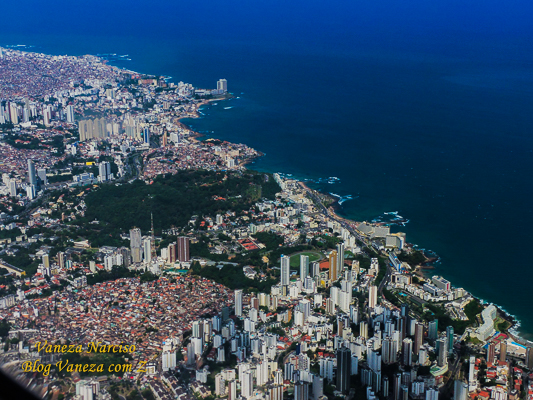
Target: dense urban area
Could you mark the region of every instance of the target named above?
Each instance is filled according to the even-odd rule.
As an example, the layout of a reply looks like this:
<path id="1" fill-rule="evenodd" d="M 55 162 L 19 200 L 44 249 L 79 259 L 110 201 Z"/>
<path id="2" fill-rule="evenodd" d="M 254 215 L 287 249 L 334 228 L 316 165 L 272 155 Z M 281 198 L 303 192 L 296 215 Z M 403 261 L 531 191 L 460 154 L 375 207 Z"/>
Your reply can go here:
<path id="1" fill-rule="evenodd" d="M 327 399 L 454 400 L 533 400 L 533 350 L 513 329 L 514 321 L 494 305 L 486 304 L 432 271 L 432 259 L 407 241 L 405 233 L 390 231 L 398 225 L 348 221 L 335 214 L 335 200 L 283 175 L 257 172 L 245 167 L 261 153 L 245 145 L 210 139 L 202 140 L 179 120 L 197 116 L 200 107 L 210 101 L 232 101 L 225 78 L 216 82 L 216 89 L 203 89 L 109 66 L 102 58 L 54 56 L 0 48 L 0 327 L 2 368 L 27 389 L 46 399 L 169 399 L 322 400 Z"/>

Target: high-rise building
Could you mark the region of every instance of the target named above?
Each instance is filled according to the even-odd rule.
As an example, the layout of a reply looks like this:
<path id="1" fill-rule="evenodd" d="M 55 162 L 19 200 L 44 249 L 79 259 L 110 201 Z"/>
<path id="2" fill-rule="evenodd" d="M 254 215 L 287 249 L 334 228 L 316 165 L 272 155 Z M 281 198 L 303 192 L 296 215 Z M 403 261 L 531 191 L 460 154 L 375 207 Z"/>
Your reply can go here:
<path id="1" fill-rule="evenodd" d="M 337 260 L 337 252 L 338 251 L 334 250 L 330 252 L 329 257 L 329 278 L 332 282 L 337 281 L 338 277 Z"/>
<path id="2" fill-rule="evenodd" d="M 31 186 L 32 185 L 36 186 L 38 185 L 37 178 L 36 169 L 33 160 L 29 159 L 28 160 L 28 180 Z"/>
<path id="3" fill-rule="evenodd" d="M 389 396 L 389 389 L 390 391 L 389 384 L 389 379 L 386 375 L 383 379 L 382 389 L 381 391 L 382 395 L 384 398 L 388 398 Z"/>
<path id="4" fill-rule="evenodd" d="M 131 265 L 132 258 L 131 255 L 131 250 L 125 247 L 123 247 L 122 246 L 121 251 L 123 266 L 127 268 L 128 267 Z"/>
<path id="5" fill-rule="evenodd" d="M 281 269 L 280 282 L 281 286 L 288 286 L 290 282 L 290 257 L 288 256 L 282 255 L 281 258 Z"/>
<path id="6" fill-rule="evenodd" d="M 324 378 L 317 375 L 313 375 L 312 389 L 313 395 L 313 400 L 318 400 L 323 394 L 324 382 Z"/>
<path id="7" fill-rule="evenodd" d="M 236 289 L 234 293 L 235 297 L 235 315 L 241 317 L 243 314 L 243 291 L 240 289 L 237 290 Z"/>
<path id="8" fill-rule="evenodd" d="M 376 307 L 377 303 L 377 287 L 373 285 L 371 285 L 368 290 L 369 296 L 369 301 L 368 306 L 370 309 L 374 309 Z"/>
<path id="9" fill-rule="evenodd" d="M 178 237 L 177 241 L 178 251 L 178 261 L 183 262 L 189 262 L 190 260 L 189 245 L 189 238 L 187 237 Z"/>
<path id="10" fill-rule="evenodd" d="M 247 399 L 253 396 L 253 378 L 252 371 L 245 371 L 242 373 L 241 386 L 241 395 L 245 398 Z"/>
<path id="11" fill-rule="evenodd" d="M 36 193 L 35 187 L 34 185 L 30 185 L 26 187 L 26 194 L 29 200 L 31 200 L 35 199 Z"/>
<path id="12" fill-rule="evenodd" d="M 401 317 L 408 317 L 409 313 L 409 308 L 408 304 L 405 304 L 405 303 L 401 305 Z"/>
<path id="13" fill-rule="evenodd" d="M 414 352 L 417 356 L 418 354 L 420 349 L 423 343 L 423 341 L 424 327 L 422 323 L 418 322 L 417 322 L 415 326 L 415 333 Z"/>
<path id="14" fill-rule="evenodd" d="M 150 263 L 152 260 L 152 254 L 151 250 L 152 246 L 152 238 L 150 237 L 148 237 L 144 239 L 143 244 L 144 262 L 146 263 Z"/>
<path id="15" fill-rule="evenodd" d="M 220 373 L 219 373 L 215 375 L 215 393 L 217 397 L 220 397 L 225 396 L 225 380 L 222 374 Z"/>
<path id="16" fill-rule="evenodd" d="M 13 125 L 18 125 L 18 107 L 16 103 L 9 103 L 9 114 L 10 120 Z"/>
<path id="17" fill-rule="evenodd" d="M 447 352 L 448 354 L 447 347 L 447 339 L 444 337 L 437 339 L 438 353 L 437 363 L 439 367 L 443 367 L 447 362 Z"/>
<path id="18" fill-rule="evenodd" d="M 528 346 L 526 352 L 526 360 L 525 360 L 527 368 L 532 371 L 533 367 L 533 347 Z"/>
<path id="19" fill-rule="evenodd" d="M 406 316 L 401 316 L 398 321 L 398 329 L 400 333 L 400 340 L 401 340 L 405 339 L 407 330 L 408 317 Z"/>
<path id="20" fill-rule="evenodd" d="M 150 145 L 150 131 L 148 127 L 145 127 L 143 131 L 143 139 L 144 143 Z"/>
<path id="21" fill-rule="evenodd" d="M 341 347 L 337 352 L 337 375 L 336 386 L 337 390 L 347 395 L 349 389 L 349 385 L 351 370 L 351 353 L 349 349 L 345 347 Z"/>
<path id="22" fill-rule="evenodd" d="M 15 179 L 11 179 L 10 181 L 9 179 L 9 190 L 10 196 L 15 197 L 16 197 L 17 193 L 17 184 Z"/>
<path id="23" fill-rule="evenodd" d="M 392 364 L 397 362 L 398 342 L 390 336 L 386 336 L 382 344 L 382 359 L 384 364 Z"/>
<path id="24" fill-rule="evenodd" d="M 465 383 L 459 380 L 455 380 L 454 383 L 454 400 L 467 400 L 468 394 L 468 385 Z"/>
<path id="25" fill-rule="evenodd" d="M 305 255 L 300 255 L 300 279 L 303 281 L 309 274 L 309 256 Z"/>
<path id="26" fill-rule="evenodd" d="M 435 320 L 429 322 L 428 333 L 428 339 L 431 340 L 435 341 L 437 339 L 438 335 L 438 321 L 437 319 L 433 319 Z"/>
<path id="27" fill-rule="evenodd" d="M 132 259 L 133 263 L 140 263 L 142 260 L 142 239 L 141 230 L 138 228 L 134 228 L 130 230 L 130 247 Z"/>
<path id="28" fill-rule="evenodd" d="M 337 254 L 337 277 L 341 277 L 344 266 L 344 243 L 339 243 L 336 248 Z"/>
<path id="29" fill-rule="evenodd" d="M 221 79 L 217 81 L 217 90 L 220 92 L 218 93 L 223 93 L 227 92 L 227 80 L 225 79 Z"/>
<path id="30" fill-rule="evenodd" d="M 236 381 L 234 380 L 232 380 L 228 382 L 228 400 L 236 400 L 237 398 L 237 388 Z"/>
<path id="31" fill-rule="evenodd" d="M 175 263 L 177 260 L 177 244 L 175 243 L 170 243 L 167 250 L 168 258 L 168 262 L 171 263 Z"/>
<path id="32" fill-rule="evenodd" d="M 400 400 L 400 396 L 401 386 L 402 375 L 400 373 L 396 373 L 394 376 L 393 381 L 393 400 Z"/>
<path id="33" fill-rule="evenodd" d="M 43 108 L 43 122 L 46 127 L 49 127 L 51 124 L 52 114 L 52 110 L 50 106 L 48 106 Z"/>
<path id="34" fill-rule="evenodd" d="M 446 334 L 448 353 L 449 355 L 453 354 L 454 338 L 454 331 L 453 326 L 448 326 L 446 329 Z"/>
<path id="35" fill-rule="evenodd" d="M 95 397 L 95 391 L 93 387 L 93 383 L 91 381 L 87 380 L 81 380 L 76 383 L 76 397 L 81 399 L 84 400 L 93 400 Z M 98 386 L 96 387 L 99 387 L 99 383 Z"/>
<path id="36" fill-rule="evenodd" d="M 505 362 L 506 361 L 507 349 L 507 344 L 505 340 L 502 340 L 500 343 L 500 358 L 499 358 L 501 362 Z"/>
<path id="37" fill-rule="evenodd" d="M 299 382 L 294 385 L 294 400 L 309 400 L 309 384 L 306 382 Z"/>
<path id="38" fill-rule="evenodd" d="M 46 170 L 45 168 L 41 168 L 37 170 L 37 175 L 43 185 L 47 185 L 47 181 Z"/>
<path id="39" fill-rule="evenodd" d="M 364 321 L 361 321 L 359 325 L 360 329 L 360 336 L 366 339 L 368 338 L 368 323 Z"/>
<path id="40" fill-rule="evenodd" d="M 269 397 L 266 397 L 270 400 L 283 400 L 283 386 L 278 384 L 275 385 L 269 386 L 268 385 L 267 389 Z"/>
<path id="41" fill-rule="evenodd" d="M 111 166 L 109 162 L 102 162 L 100 163 L 99 164 L 99 178 L 98 178 L 100 182 L 105 182 L 111 179 Z"/>
<path id="42" fill-rule="evenodd" d="M 495 344 L 490 342 L 487 348 L 487 364 L 492 364 L 494 363 L 495 355 Z"/>
<path id="43" fill-rule="evenodd" d="M 80 141 L 84 141 L 92 139 L 101 139 L 106 137 L 106 122 L 104 118 L 99 119 L 88 119 L 79 121 L 78 126 Z"/>
<path id="44" fill-rule="evenodd" d="M 72 124 L 75 123 L 74 105 L 68 105 L 66 108 L 66 116 L 67 122 Z"/>
<path id="45" fill-rule="evenodd" d="M 439 391 L 437 388 L 433 387 L 432 388 L 428 388 L 426 392 L 426 400 L 438 400 L 439 395 Z"/>
<path id="46" fill-rule="evenodd" d="M 404 366 L 411 366 L 412 362 L 412 351 L 413 343 L 411 339 L 409 338 L 405 338 L 402 343 L 402 362 Z"/>
<path id="47" fill-rule="evenodd" d="M 162 369 L 165 373 L 167 371 L 175 368 L 177 364 L 176 363 L 177 359 L 176 354 L 176 352 L 172 345 L 163 344 L 162 357 Z"/>
<path id="48" fill-rule="evenodd" d="M 470 386 L 475 385 L 476 381 L 475 374 L 475 356 L 471 356 L 469 362 L 469 372 L 468 377 Z"/>

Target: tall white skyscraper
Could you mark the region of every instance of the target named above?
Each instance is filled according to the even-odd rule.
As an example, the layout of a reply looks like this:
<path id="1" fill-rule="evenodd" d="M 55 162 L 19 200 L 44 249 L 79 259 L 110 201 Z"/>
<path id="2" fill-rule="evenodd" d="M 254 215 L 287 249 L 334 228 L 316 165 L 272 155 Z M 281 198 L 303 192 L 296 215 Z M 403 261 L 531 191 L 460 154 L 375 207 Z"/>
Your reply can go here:
<path id="1" fill-rule="evenodd" d="M 166 344 L 166 342 L 163 346 L 162 357 L 162 368 L 164 372 L 168 371 L 170 369 L 174 369 L 176 366 L 176 352 L 172 345 L 170 344 Z"/>
<path id="2" fill-rule="evenodd" d="M 237 290 L 236 289 L 234 293 L 235 297 L 235 315 L 241 317 L 243 313 L 243 291 L 240 289 Z"/>
<path id="3" fill-rule="evenodd" d="M 339 243 L 338 245 L 337 243 L 337 275 L 339 278 L 342 274 L 342 271 L 344 267 L 344 252 L 345 248 L 343 243 Z"/>
<path id="4" fill-rule="evenodd" d="M 474 373 L 475 369 L 475 356 L 471 356 L 469 360 L 469 373 L 468 375 L 469 383 L 471 386 L 475 386 L 476 381 Z"/>
<path id="5" fill-rule="evenodd" d="M 253 378 L 252 371 L 246 371 L 242 373 L 241 388 L 241 395 L 245 398 L 251 398 L 253 394 Z"/>
<path id="6" fill-rule="evenodd" d="M 141 230 L 138 228 L 134 228 L 130 230 L 130 247 L 132 259 L 133 263 L 140 263 L 142 260 L 142 239 Z"/>
<path id="7" fill-rule="evenodd" d="M 36 186 L 37 184 L 37 178 L 35 166 L 35 165 L 33 161 L 34 160 L 28 159 L 28 180 L 30 184 Z"/>
<path id="8" fill-rule="evenodd" d="M 280 282 L 282 286 L 288 286 L 290 281 L 290 258 L 291 257 L 282 255 L 281 258 L 281 273 Z"/>
<path id="9" fill-rule="evenodd" d="M 4 108 L 0 102 L 0 124 L 2 124 L 6 123 L 6 115 L 4 109 Z"/>
<path id="10" fill-rule="evenodd" d="M 16 103 L 9 103 L 9 113 L 10 121 L 15 125 L 19 124 L 18 123 L 18 107 Z"/>
<path id="11" fill-rule="evenodd" d="M 369 300 L 368 307 L 372 309 L 376 307 L 377 303 L 377 287 L 373 285 L 369 287 Z"/>
<path id="12" fill-rule="evenodd" d="M 426 392 L 426 400 L 438 400 L 439 392 L 440 391 L 436 388 L 429 388 Z"/>
<path id="13" fill-rule="evenodd" d="M 466 400 L 468 396 L 468 385 L 465 383 L 459 380 L 455 380 L 454 383 L 454 400 Z"/>
<path id="14" fill-rule="evenodd" d="M 48 106 L 43 109 L 43 119 L 44 125 L 48 127 L 49 126 L 51 125 L 52 111 L 50 106 Z"/>
<path id="15" fill-rule="evenodd" d="M 144 260 L 146 263 L 150 263 L 152 261 L 151 256 L 151 238 L 145 238 L 143 244 L 144 256 Z"/>
<path id="16" fill-rule="evenodd" d="M 228 400 L 236 400 L 237 396 L 237 390 L 236 381 L 234 380 L 232 380 L 228 382 Z"/>
<path id="17" fill-rule="evenodd" d="M 16 197 L 17 193 L 17 185 L 16 180 L 12 179 L 9 182 L 9 190 L 10 196 L 15 197 Z"/>
<path id="18" fill-rule="evenodd" d="M 109 162 L 101 162 L 99 165 L 99 181 L 101 182 L 105 182 L 111 179 L 112 179 L 111 170 L 111 166 Z"/>
<path id="19" fill-rule="evenodd" d="M 309 275 L 309 257 L 305 255 L 300 255 L 300 279 L 303 280 Z"/>
<path id="20" fill-rule="evenodd" d="M 225 79 L 220 79 L 217 83 L 217 90 L 222 93 L 228 92 L 227 91 L 227 80 Z"/>
<path id="21" fill-rule="evenodd" d="M 66 108 L 66 118 L 68 123 L 74 123 L 75 121 L 74 106 L 72 105 L 68 105 Z"/>

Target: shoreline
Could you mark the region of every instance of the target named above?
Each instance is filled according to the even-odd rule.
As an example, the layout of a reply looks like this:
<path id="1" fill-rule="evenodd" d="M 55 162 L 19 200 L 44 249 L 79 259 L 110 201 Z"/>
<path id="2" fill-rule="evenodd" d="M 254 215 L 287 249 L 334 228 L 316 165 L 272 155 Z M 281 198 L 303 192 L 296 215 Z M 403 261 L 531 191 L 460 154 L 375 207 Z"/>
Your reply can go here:
<path id="1" fill-rule="evenodd" d="M 486 305 L 492 304 L 497 309 L 499 317 L 510 324 L 505 332 L 500 332 L 506 334 L 516 342 L 527 346 L 533 345 L 533 341 L 529 340 L 522 336 L 520 330 L 521 324 L 519 319 L 499 305 L 476 296 L 472 292 L 467 292 L 472 296 L 473 300 L 478 300 L 481 304 Z M 296 178 L 285 178 L 297 182 L 300 187 L 307 192 L 316 194 L 322 197 L 330 199 L 331 201 L 327 208 L 327 215 L 338 222 L 347 224 L 351 227 L 355 229 L 358 222 L 344 217 L 338 214 L 338 210 L 342 207 L 337 198 L 326 192 L 310 188 L 307 183 Z M 422 249 L 422 253 L 427 261 L 420 265 L 413 266 L 413 274 L 427 279 L 426 275 L 435 270 L 435 266 L 426 264 L 439 259 L 439 257 L 428 257 Z M 182 122 L 179 123 L 192 133 L 190 137 L 193 141 L 200 142 L 197 138 L 207 136 L 198 132 Z M 250 159 L 240 164 L 248 170 L 248 165 L 254 160 Z M 208 105 L 212 99 L 201 102 L 197 110 L 204 105 Z M 264 154 L 258 151 L 260 155 L 254 159 L 264 156 Z M 412 247 L 416 248 L 417 244 L 411 243 Z M 496 325 L 494 331 L 499 332 Z M 198 114 L 194 118 L 201 118 Z M 227 99 L 215 99 L 222 101 Z M 524 332 L 528 335 L 530 333 Z"/>
<path id="2" fill-rule="evenodd" d="M 512 325 L 506 330 L 507 334 L 519 343 L 521 343 L 533 345 L 533 342 L 521 336 L 519 329 L 521 326 L 520 320 L 515 316 L 506 311 L 503 307 L 478 297 L 469 292 L 473 299 L 477 299 L 482 304 L 493 304 L 497 309 L 500 316 Z M 327 215 L 340 223 L 344 223 L 356 229 L 357 221 L 345 218 L 339 215 L 337 211 L 341 206 L 336 198 L 327 193 L 312 189 L 301 180 L 291 177 L 290 179 L 296 181 L 307 192 L 315 192 L 322 196 L 331 199 L 332 203 L 327 206 Z M 193 115 L 184 116 L 178 119 L 178 124 L 182 127 L 190 132 L 188 139 L 194 142 L 201 142 L 197 139 L 206 135 L 196 131 L 180 120 L 187 118 L 200 118 L 199 109 L 203 106 L 215 101 L 224 101 L 234 97 L 231 93 L 222 98 L 201 99 L 198 103 Z M 120 71 L 143 75 L 148 75 L 113 65 L 113 61 L 95 55 L 108 65 Z M 258 156 L 241 163 L 242 166 L 246 168 L 255 159 L 264 156 L 263 152 L 258 151 Z M 423 269 L 431 270 L 422 266 L 413 266 L 414 270 L 418 271 L 419 275 L 424 277 Z M 524 332 L 528 335 L 533 337 L 533 333 Z M 417 247 L 414 243 L 412 247 Z M 423 251 L 424 256 L 427 257 Z"/>

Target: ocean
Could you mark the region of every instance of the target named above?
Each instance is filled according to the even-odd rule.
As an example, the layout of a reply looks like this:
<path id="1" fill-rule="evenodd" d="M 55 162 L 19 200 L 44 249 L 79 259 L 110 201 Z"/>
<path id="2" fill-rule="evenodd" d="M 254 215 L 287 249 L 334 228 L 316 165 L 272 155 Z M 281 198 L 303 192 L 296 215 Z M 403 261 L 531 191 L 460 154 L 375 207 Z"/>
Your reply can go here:
<path id="1" fill-rule="evenodd" d="M 528 288 L 533 279 L 533 266 L 528 254 L 533 216 L 531 208 L 533 160 L 533 60 L 531 26 L 527 18 L 531 5 L 521 1 L 509 2 L 504 8 L 497 1 L 472 2 L 417 1 L 345 2 L 327 6 L 317 1 L 287 3 L 217 2 L 161 2 L 151 6 L 146 2 L 105 2 L 98 0 L 80 10 L 63 0 L 52 5 L 26 0 L 23 5 L 10 3 L 0 19 L 0 46 L 21 44 L 34 46 L 27 50 L 55 54 L 107 54 L 114 65 L 146 73 L 161 74 L 202 87 L 215 87 L 217 79 L 225 78 L 235 98 L 202 108 L 202 118 L 186 121 L 192 128 L 210 137 L 245 143 L 266 154 L 250 168 L 291 174 L 316 188 L 341 197 L 340 214 L 350 219 L 372 221 L 391 217 L 383 214 L 394 211 L 409 221 L 405 226 L 395 226 L 393 230 L 406 232 L 408 241 L 437 253 L 442 260 L 433 271 L 487 301 L 495 303 L 520 320 L 522 336 L 533 339 L 532 297 Z M 24 5 L 25 19 L 2 19 Z"/>

